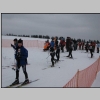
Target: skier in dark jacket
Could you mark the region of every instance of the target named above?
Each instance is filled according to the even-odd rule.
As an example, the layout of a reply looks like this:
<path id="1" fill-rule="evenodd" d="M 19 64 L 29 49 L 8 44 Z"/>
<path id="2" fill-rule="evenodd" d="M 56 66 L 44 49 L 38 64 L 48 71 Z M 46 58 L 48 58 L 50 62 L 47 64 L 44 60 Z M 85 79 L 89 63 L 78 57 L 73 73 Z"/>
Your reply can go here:
<path id="1" fill-rule="evenodd" d="M 18 49 L 17 47 L 15 57 L 17 62 L 16 69 L 16 78 L 14 82 L 11 84 L 18 84 L 19 82 L 19 74 L 20 66 L 22 66 L 23 72 L 25 76 L 25 82 L 24 80 L 23 85 L 24 83 L 28 83 L 29 82 L 28 75 L 26 69 L 26 63 L 27 65 L 26 60 L 28 56 L 28 52 L 27 49 L 23 47 L 23 42 L 20 38 L 18 41 Z"/>
<path id="2" fill-rule="evenodd" d="M 56 51 L 56 55 L 57 61 L 59 61 L 60 55 L 60 46 L 58 44 L 56 47 L 55 45 Z"/>
<path id="3" fill-rule="evenodd" d="M 55 41 L 55 46 L 58 46 L 58 38 L 56 36 Z"/>
<path id="4" fill-rule="evenodd" d="M 89 45 L 88 40 L 85 46 L 86 53 L 87 51 L 88 53 Z"/>
<path id="5" fill-rule="evenodd" d="M 59 61 L 60 53 L 60 46 L 58 46 L 58 38 L 56 36 L 55 41 L 55 47 L 56 53 L 55 51 L 56 55 L 56 59 L 57 57 L 56 61 Z"/>
<path id="6" fill-rule="evenodd" d="M 50 47 L 50 52 L 51 60 L 52 64 L 51 67 L 54 67 L 54 61 L 56 61 L 55 57 L 54 59 L 55 53 L 55 51 L 53 47 Z"/>
<path id="7" fill-rule="evenodd" d="M 93 44 L 92 43 L 94 42 L 91 42 L 90 46 L 89 44 L 89 48 L 91 55 L 91 59 L 93 56 Z"/>
<path id="8" fill-rule="evenodd" d="M 66 40 L 62 37 L 60 41 L 60 46 L 63 53 L 64 51 L 65 41 Z"/>
<path id="9" fill-rule="evenodd" d="M 69 52 L 69 48 L 71 39 L 72 38 L 68 37 L 66 39 L 66 51 Z"/>
<path id="10" fill-rule="evenodd" d="M 69 55 L 66 57 L 68 57 L 73 58 L 72 53 L 73 48 L 73 44 L 71 40 L 69 48 Z M 70 57 L 70 56 L 71 56 L 72 57 Z"/>

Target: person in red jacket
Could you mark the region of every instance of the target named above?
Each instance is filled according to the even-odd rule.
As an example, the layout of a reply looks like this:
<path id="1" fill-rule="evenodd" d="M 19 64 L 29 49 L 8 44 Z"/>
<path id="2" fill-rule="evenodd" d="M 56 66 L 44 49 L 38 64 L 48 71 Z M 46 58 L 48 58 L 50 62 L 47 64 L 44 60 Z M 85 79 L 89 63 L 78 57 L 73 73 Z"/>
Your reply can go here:
<path id="1" fill-rule="evenodd" d="M 82 43 L 80 41 L 79 44 L 79 50 L 81 50 Z"/>
<path id="2" fill-rule="evenodd" d="M 93 50 L 94 53 L 95 49 L 96 43 L 94 42 L 92 42 Z"/>

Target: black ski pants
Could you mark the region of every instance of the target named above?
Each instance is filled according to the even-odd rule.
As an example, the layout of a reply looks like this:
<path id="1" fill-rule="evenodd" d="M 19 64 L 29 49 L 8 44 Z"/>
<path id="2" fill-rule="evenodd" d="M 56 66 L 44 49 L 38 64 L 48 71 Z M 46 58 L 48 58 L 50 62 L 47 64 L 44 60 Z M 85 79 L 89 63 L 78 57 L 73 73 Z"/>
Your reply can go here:
<path id="1" fill-rule="evenodd" d="M 55 58 L 54 60 L 55 53 L 51 53 L 50 56 L 51 54 L 51 60 L 53 67 L 54 65 Z"/>
<path id="2" fill-rule="evenodd" d="M 90 49 L 91 59 L 93 56 L 93 49 Z"/>
<path id="3" fill-rule="evenodd" d="M 69 56 L 73 57 L 72 54 L 72 50 L 73 49 L 69 50 L 69 54 L 68 57 L 71 57 Z"/>
<path id="4" fill-rule="evenodd" d="M 86 52 L 88 52 L 88 48 L 87 47 L 85 48 Z"/>
<path id="5" fill-rule="evenodd" d="M 64 46 L 62 44 L 61 47 L 62 52 L 64 52 Z"/>
<path id="6" fill-rule="evenodd" d="M 99 48 L 97 46 L 97 53 L 99 53 Z"/>
<path id="7" fill-rule="evenodd" d="M 28 76 L 26 69 L 26 65 L 22 65 L 23 72 L 25 76 L 25 80 L 26 78 L 27 80 Z M 16 67 L 16 79 L 19 79 L 19 74 L 20 66 L 18 64 Z"/>
<path id="8" fill-rule="evenodd" d="M 56 52 L 57 61 L 59 61 L 60 55 L 60 50 L 59 48 Z"/>
<path id="9" fill-rule="evenodd" d="M 67 56 L 71 57 L 69 56 L 73 57 L 72 54 L 72 48 L 69 52 L 69 55 Z"/>

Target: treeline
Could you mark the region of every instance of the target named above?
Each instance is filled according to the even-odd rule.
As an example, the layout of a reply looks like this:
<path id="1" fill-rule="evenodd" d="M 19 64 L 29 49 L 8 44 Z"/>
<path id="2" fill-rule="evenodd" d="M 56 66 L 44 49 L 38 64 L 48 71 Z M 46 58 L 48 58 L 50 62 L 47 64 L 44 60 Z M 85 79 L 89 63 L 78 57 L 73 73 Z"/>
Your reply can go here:
<path id="1" fill-rule="evenodd" d="M 62 39 L 60 38 L 64 38 L 65 42 L 67 37 L 65 38 L 61 36 L 60 37 L 56 36 L 55 37 L 53 36 L 51 37 L 47 35 L 17 35 L 10 33 L 5 35 L 9 36 L 13 36 L 24 37 L 36 38 L 47 39 L 51 39 L 57 37 L 59 41 L 60 40 Z M 87 42 L 84 38 L 84 40 L 82 39 L 77 39 L 73 38 L 75 39 L 71 39 L 76 41 L 79 42 Z M 89 38 L 88 42 L 91 42 L 92 41 L 97 43 L 98 42 L 100 41 L 96 40 L 90 40 Z"/>
<path id="2" fill-rule="evenodd" d="M 13 36 L 24 37 L 28 37 L 35 38 L 39 38 L 50 39 L 50 36 L 46 35 L 47 36 L 43 35 L 15 35 L 10 33 L 5 35 L 9 36 Z"/>

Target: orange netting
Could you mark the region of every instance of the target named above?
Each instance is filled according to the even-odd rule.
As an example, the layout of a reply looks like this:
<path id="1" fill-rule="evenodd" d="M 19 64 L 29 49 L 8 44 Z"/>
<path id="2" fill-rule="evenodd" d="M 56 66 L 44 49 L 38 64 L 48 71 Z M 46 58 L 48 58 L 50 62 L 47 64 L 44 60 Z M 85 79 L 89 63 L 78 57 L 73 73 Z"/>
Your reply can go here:
<path id="1" fill-rule="evenodd" d="M 78 70 L 74 77 L 65 85 L 62 87 L 91 87 L 91 86 L 96 78 L 97 74 L 100 70 L 100 57 L 96 60 L 98 61 L 96 61 L 91 65 L 87 68 L 81 71 Z"/>

